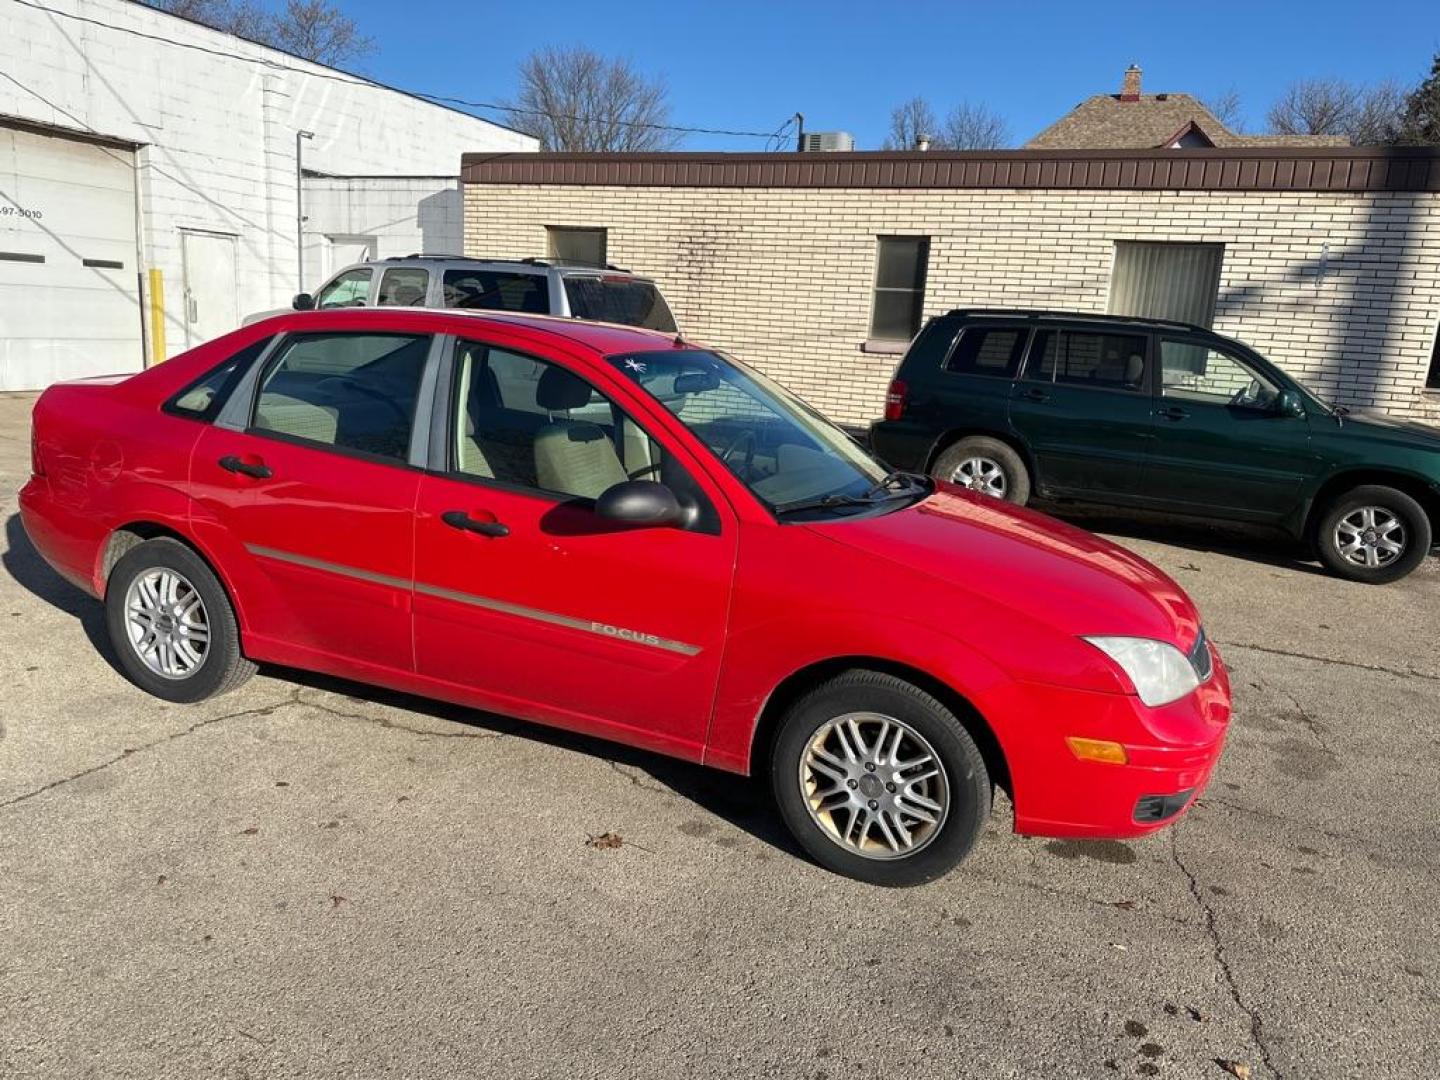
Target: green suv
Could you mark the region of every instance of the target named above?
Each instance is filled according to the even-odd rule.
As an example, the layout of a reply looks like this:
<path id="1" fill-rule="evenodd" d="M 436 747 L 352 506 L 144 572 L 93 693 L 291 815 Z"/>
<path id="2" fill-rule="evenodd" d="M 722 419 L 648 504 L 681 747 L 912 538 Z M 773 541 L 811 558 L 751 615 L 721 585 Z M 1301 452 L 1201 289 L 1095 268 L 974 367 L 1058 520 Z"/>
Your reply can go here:
<path id="1" fill-rule="evenodd" d="M 1440 428 L 1330 405 L 1248 347 L 1198 326 L 1156 320 L 1033 311 L 957 310 L 931 320 L 911 344 L 888 391 L 884 418 L 869 429 L 872 447 L 887 462 L 1023 505 L 1032 494 L 1275 526 L 1313 545 L 1321 561 L 1337 575 L 1367 583 L 1393 582 L 1415 569 L 1428 554 L 1440 515 Z"/>

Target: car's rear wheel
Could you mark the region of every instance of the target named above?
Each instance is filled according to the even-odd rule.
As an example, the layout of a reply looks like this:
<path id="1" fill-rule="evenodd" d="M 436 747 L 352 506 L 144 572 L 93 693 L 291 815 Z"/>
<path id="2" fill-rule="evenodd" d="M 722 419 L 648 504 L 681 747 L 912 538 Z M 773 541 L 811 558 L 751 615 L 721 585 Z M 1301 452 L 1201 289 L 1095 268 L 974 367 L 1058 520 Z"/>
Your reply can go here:
<path id="1" fill-rule="evenodd" d="M 1325 566 L 1335 574 L 1358 582 L 1380 584 L 1395 581 L 1411 573 L 1426 558 L 1433 540 L 1431 523 L 1423 508 L 1412 498 L 1399 490 L 1379 485 L 1366 485 L 1349 490 L 1333 502 L 1317 523 L 1315 538 L 1318 554 Z"/>
<path id="2" fill-rule="evenodd" d="M 932 695 L 895 676 L 871 671 L 851 671 L 824 682 L 794 704 L 782 720 L 772 749 L 770 778 L 780 813 L 796 839 L 817 862 L 832 871 L 880 886 L 913 886 L 937 879 L 963 860 L 976 842 L 990 810 L 991 786 L 984 760 L 972 737 L 954 714 Z"/>
<path id="3" fill-rule="evenodd" d="M 984 494 L 1022 505 L 1028 501 L 1031 489 L 1029 472 L 1022 458 L 1012 447 L 1000 440 L 985 436 L 969 436 L 961 439 L 945 449 L 935 460 L 930 471 L 933 477 Z"/>
<path id="4" fill-rule="evenodd" d="M 236 688 L 254 673 L 257 667 L 241 655 L 234 612 L 219 581 L 203 560 L 185 545 L 171 538 L 156 538 L 137 545 L 121 558 L 109 577 L 105 601 L 108 633 L 124 673 L 139 687 L 167 701 L 194 703 Z"/>

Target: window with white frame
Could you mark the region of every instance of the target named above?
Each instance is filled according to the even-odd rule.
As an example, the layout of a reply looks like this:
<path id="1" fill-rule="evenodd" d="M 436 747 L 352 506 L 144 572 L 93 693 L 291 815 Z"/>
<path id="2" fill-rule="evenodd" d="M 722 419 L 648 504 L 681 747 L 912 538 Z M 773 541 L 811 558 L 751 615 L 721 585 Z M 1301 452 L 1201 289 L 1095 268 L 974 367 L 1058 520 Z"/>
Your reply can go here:
<path id="1" fill-rule="evenodd" d="M 1217 300 L 1223 249 L 1223 244 L 1178 242 L 1116 241 L 1108 308 L 1111 314 L 1177 321 L 1209 328 L 1212 324 Z"/>

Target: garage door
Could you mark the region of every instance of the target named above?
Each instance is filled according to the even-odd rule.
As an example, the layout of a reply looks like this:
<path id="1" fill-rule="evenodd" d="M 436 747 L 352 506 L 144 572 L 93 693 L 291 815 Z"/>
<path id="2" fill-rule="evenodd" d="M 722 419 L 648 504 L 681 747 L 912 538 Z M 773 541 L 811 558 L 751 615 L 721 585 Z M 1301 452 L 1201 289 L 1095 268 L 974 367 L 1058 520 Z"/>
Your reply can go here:
<path id="1" fill-rule="evenodd" d="M 144 365 L 137 268 L 134 154 L 128 150 L 0 126 L 0 390 L 38 389 L 60 379 L 138 370 Z"/>

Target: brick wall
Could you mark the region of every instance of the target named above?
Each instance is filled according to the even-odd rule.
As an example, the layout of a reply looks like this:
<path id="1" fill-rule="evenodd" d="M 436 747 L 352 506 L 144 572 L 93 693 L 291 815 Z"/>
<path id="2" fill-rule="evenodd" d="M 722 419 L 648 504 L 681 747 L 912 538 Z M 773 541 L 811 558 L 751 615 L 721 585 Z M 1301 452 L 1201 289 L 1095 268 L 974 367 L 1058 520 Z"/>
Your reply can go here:
<path id="1" fill-rule="evenodd" d="M 821 189 L 612 187 L 484 184 L 465 185 L 465 253 L 512 257 L 545 255 L 545 225 L 605 226 L 610 261 L 656 277 L 687 335 L 733 352 L 778 378 L 837 421 L 859 424 L 880 414 L 885 387 L 898 357 L 861 351 L 868 333 L 877 234 L 931 236 L 925 315 L 964 305 L 1039 307 L 1105 312 L 1115 240 L 1211 242 L 1225 245 L 1214 327 L 1247 342 L 1316 389 L 1348 405 L 1377 405 L 1395 413 L 1440 419 L 1440 396 L 1422 392 L 1440 315 L 1440 195 L 1433 193 Z"/>

